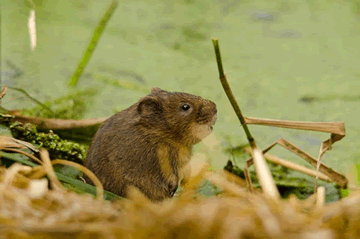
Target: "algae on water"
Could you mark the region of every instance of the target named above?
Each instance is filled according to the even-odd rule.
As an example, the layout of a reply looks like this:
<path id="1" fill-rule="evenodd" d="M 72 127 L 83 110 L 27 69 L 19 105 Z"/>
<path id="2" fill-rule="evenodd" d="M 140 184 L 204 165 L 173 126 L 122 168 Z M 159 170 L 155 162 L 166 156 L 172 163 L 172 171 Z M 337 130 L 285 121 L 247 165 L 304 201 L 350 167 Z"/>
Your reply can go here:
<path id="1" fill-rule="evenodd" d="M 11 122 L 11 116 L 7 115 L 0 114 L 0 124 L 4 125 L 4 126 L 9 128 L 14 138 L 29 142 L 39 147 L 43 147 L 49 150 L 52 159 L 64 159 L 82 164 L 85 158 L 86 152 L 85 146 L 66 140 L 61 139 L 58 135 L 54 133 L 50 130 L 49 133 L 39 132 L 38 131 L 36 126 L 29 123 L 24 124 L 19 122 Z"/>
<path id="2" fill-rule="evenodd" d="M 42 106 L 39 105 L 31 109 L 25 109 L 21 110 L 21 114 L 26 115 L 37 117 L 51 118 L 66 119 L 82 119 L 83 116 L 92 104 L 94 100 L 94 96 L 97 94 L 98 90 L 94 88 L 88 88 L 88 89 L 77 91 L 56 99 L 45 102 L 44 105 L 50 108 L 54 112 L 52 113 L 48 110 L 44 110 Z"/>
<path id="3" fill-rule="evenodd" d="M 98 89 L 92 88 L 88 88 L 86 89 L 77 91 L 56 99 L 50 100 L 44 103 L 46 107 L 51 109 L 51 111 L 43 108 L 43 106 L 39 105 L 31 109 L 25 109 L 21 110 L 21 114 L 30 116 L 39 117 L 49 118 L 66 119 L 76 119 L 74 120 L 82 119 L 84 115 L 89 109 L 93 105 L 94 97 L 98 93 Z M 62 129 L 54 130 L 55 133 L 64 139 L 68 139 L 73 140 L 80 143 L 89 144 L 93 136 L 96 132 L 100 124 L 90 126 L 78 128 Z"/>

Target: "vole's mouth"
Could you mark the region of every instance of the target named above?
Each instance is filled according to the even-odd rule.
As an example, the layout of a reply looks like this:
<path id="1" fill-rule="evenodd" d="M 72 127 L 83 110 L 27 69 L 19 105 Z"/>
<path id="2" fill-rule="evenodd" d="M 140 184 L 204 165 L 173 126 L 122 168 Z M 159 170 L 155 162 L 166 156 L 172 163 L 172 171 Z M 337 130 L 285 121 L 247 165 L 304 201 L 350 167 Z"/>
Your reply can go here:
<path id="1" fill-rule="evenodd" d="M 217 119 L 217 115 L 216 114 L 210 119 L 208 118 L 204 121 L 206 122 L 197 122 L 199 123 L 195 126 L 193 134 L 194 134 L 194 138 L 201 141 L 203 139 L 210 134 L 213 130 L 213 126 L 215 123 Z"/>
<path id="2" fill-rule="evenodd" d="M 217 119 L 217 115 L 214 115 L 210 122 L 209 123 L 209 127 L 211 131 L 213 131 L 213 127 L 215 124 Z"/>
<path id="3" fill-rule="evenodd" d="M 217 120 L 217 114 L 215 114 L 210 122 L 210 127 L 212 131 L 213 127 L 215 124 Z"/>
<path id="4" fill-rule="evenodd" d="M 199 124 L 204 125 L 208 125 L 208 126 L 212 131 L 213 129 L 213 124 L 214 126 L 217 120 L 217 114 L 215 114 L 211 119 L 207 118 L 208 119 L 202 119 L 198 121 Z"/>

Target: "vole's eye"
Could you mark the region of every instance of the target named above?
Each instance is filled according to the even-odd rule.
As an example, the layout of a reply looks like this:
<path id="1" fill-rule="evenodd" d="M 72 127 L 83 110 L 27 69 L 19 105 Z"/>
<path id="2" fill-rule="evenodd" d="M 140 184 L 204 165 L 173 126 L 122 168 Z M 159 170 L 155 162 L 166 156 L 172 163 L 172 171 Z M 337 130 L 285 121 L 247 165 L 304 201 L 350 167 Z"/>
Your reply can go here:
<path id="1" fill-rule="evenodd" d="M 190 105 L 185 103 L 186 104 L 183 104 L 181 108 L 182 108 L 183 111 L 188 111 L 190 109 Z"/>

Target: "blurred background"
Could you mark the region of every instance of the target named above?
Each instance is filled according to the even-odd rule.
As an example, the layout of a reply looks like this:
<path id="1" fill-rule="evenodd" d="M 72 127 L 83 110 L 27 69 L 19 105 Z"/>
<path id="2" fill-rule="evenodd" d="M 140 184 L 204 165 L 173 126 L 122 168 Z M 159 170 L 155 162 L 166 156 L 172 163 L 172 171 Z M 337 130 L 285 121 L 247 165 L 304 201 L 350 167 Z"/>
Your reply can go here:
<path id="1" fill-rule="evenodd" d="M 214 136 L 218 144 L 213 153 L 208 153 L 214 168 L 223 168 L 229 156 L 223 151 L 247 143 L 245 135 L 220 84 L 211 37 L 219 39 L 225 71 L 233 91 L 245 116 L 286 120 L 322 122 L 343 121 L 346 127 L 346 137 L 335 145 L 324 157 L 324 162 L 343 173 L 348 172 L 354 164 L 360 163 L 359 113 L 360 97 L 360 1 L 320 1 L 250 1 L 228 0 L 154 0 L 134 1 L 120 1 L 103 34 L 76 89 L 91 89 L 80 118 L 107 117 L 130 106 L 154 86 L 170 91 L 182 91 L 202 96 L 215 102 L 218 108 L 218 121 L 214 128 Z M 79 63 L 97 25 L 111 1 L 79 0 L 33 0 L 36 12 L 37 44 L 36 50 L 31 52 L 27 24 L 31 5 L 28 1 L 13 0 L 1 2 L 1 72 L 2 84 L 23 89 L 41 102 L 57 99 L 75 91 L 68 87 L 68 81 Z M 316 157 L 321 144 L 330 134 L 257 126 L 249 127 L 259 146 L 263 148 L 280 138 L 285 138 Z M 10 89 L 1 105 L 7 109 L 35 108 L 36 104 L 19 92 Z M 277 146 L 270 153 L 306 166 L 305 161 Z M 141 91 L 118 86 L 115 81 L 125 82 L 141 86 Z M 243 165 L 244 161 L 238 160 L 238 166 Z"/>

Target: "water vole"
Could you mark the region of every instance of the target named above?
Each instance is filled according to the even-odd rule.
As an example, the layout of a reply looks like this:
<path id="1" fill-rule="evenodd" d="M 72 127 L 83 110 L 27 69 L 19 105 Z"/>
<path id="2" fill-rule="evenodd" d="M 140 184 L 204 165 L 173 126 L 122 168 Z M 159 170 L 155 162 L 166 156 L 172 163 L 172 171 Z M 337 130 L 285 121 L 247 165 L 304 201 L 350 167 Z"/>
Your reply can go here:
<path id="1" fill-rule="evenodd" d="M 84 165 L 91 170 L 97 176 L 104 186 L 104 189 L 125 197 L 128 185 L 135 186 L 145 195 L 153 201 L 158 201 L 173 196 L 177 188 L 182 175 L 182 171 L 189 162 L 192 152 L 193 145 L 197 143 L 210 134 L 217 118 L 217 111 L 215 103 L 197 96 L 180 92 L 168 92 L 154 87 L 149 94 L 130 107 L 114 115 L 103 122 L 92 140 Z"/>

